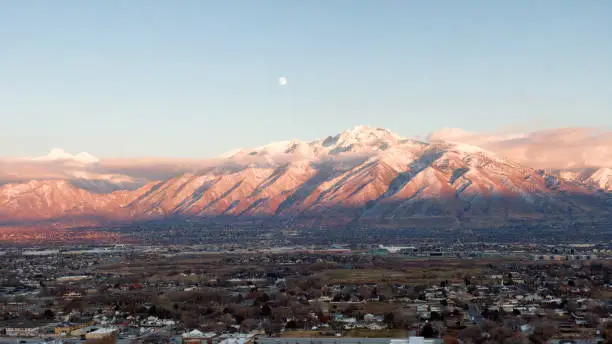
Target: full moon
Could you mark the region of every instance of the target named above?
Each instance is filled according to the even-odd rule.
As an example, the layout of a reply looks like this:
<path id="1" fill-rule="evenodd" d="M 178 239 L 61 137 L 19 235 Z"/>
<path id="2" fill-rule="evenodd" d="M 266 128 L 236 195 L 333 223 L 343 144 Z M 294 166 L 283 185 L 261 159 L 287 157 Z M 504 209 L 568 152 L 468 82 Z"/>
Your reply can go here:
<path id="1" fill-rule="evenodd" d="M 286 77 L 279 77 L 278 82 L 278 84 L 281 86 L 286 86 L 288 81 Z"/>

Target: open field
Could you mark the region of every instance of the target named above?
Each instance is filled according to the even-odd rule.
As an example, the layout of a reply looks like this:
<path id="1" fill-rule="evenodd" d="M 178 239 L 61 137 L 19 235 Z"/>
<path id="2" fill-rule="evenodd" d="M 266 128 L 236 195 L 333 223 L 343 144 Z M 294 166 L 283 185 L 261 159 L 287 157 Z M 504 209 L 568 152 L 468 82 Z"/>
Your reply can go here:
<path id="1" fill-rule="evenodd" d="M 390 260 L 393 262 L 387 267 L 381 267 L 358 269 L 332 269 L 321 272 L 317 275 L 327 282 L 340 284 L 345 283 L 356 283 L 375 282 L 386 281 L 390 283 L 400 283 L 410 285 L 427 285 L 445 280 L 461 280 L 466 276 L 478 274 L 484 269 L 488 269 L 489 264 L 493 263 L 508 262 L 520 262 L 521 260 L 511 259 L 513 260 L 489 259 L 485 258 L 481 259 L 466 260 L 448 259 L 422 260 L 408 260 L 404 259 Z"/>
<path id="2" fill-rule="evenodd" d="M 271 271 L 279 271 L 284 275 L 298 275 L 314 277 L 324 284 L 351 284 L 388 282 L 415 286 L 438 284 L 442 281 L 462 282 L 466 276 L 479 275 L 490 268 L 490 264 L 507 263 L 527 263 L 527 260 L 487 258 L 463 260 L 457 259 L 435 259 L 431 260 L 396 258 L 391 257 L 371 259 L 367 257 L 356 255 L 343 257 L 348 263 L 329 263 L 319 266 L 311 260 L 304 260 L 288 265 L 278 264 L 278 259 L 283 256 L 206 254 L 197 256 L 149 257 L 135 257 L 127 263 L 104 265 L 95 268 L 97 272 L 128 277 L 137 277 L 143 281 L 154 282 L 171 280 L 177 277 L 194 282 L 217 278 L 229 278 L 237 274 L 241 276 L 262 276 Z M 187 276 L 181 275 L 185 271 Z"/>

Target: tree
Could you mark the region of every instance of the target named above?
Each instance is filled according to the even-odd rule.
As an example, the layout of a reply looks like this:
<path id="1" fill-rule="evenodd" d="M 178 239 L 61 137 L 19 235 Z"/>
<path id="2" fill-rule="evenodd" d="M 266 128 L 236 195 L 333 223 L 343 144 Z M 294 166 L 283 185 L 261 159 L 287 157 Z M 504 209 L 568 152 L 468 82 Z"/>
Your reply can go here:
<path id="1" fill-rule="evenodd" d="M 199 327 L 199 316 L 196 314 L 192 312 L 182 312 L 181 315 L 181 320 L 186 328 L 189 329 L 195 329 Z"/>
<path id="2" fill-rule="evenodd" d="M 599 324 L 600 320 L 599 316 L 595 314 L 591 313 L 587 313 L 585 316 L 585 320 L 589 323 L 590 326 L 595 327 Z"/>
<path id="3" fill-rule="evenodd" d="M 609 344 L 612 343 L 612 322 L 609 322 L 605 325 L 603 334 L 605 339 L 605 344 Z"/>
<path id="4" fill-rule="evenodd" d="M 272 335 L 280 332 L 280 331 L 282 327 L 280 323 L 271 321 L 270 320 L 266 320 L 263 324 L 264 329 L 267 335 Z"/>
<path id="5" fill-rule="evenodd" d="M 387 326 L 391 328 L 395 327 L 395 317 L 393 313 L 391 312 L 387 313 L 386 313 L 384 317 L 384 322 Z"/>
<path id="6" fill-rule="evenodd" d="M 435 311 L 432 311 L 430 314 L 430 320 L 433 321 L 441 321 L 442 319 L 442 318 L 441 314 Z"/>
<path id="7" fill-rule="evenodd" d="M 546 343 L 550 339 L 557 333 L 557 329 L 553 323 L 547 322 L 543 322 L 538 324 L 534 324 L 534 328 L 533 332 L 529 337 L 530 341 L 535 344 L 539 344 Z"/>
<path id="8" fill-rule="evenodd" d="M 529 344 L 529 339 L 523 336 L 514 336 L 509 338 L 508 337 L 505 341 L 505 344 Z"/>
<path id="9" fill-rule="evenodd" d="M 297 329 L 297 324 L 294 320 L 290 320 L 286 323 L 285 327 L 286 329 L 290 329 L 293 330 Z"/>
<path id="10" fill-rule="evenodd" d="M 475 344 L 482 342 L 483 338 L 483 333 L 482 329 L 478 326 L 473 325 L 475 326 L 469 326 L 462 330 L 459 334 L 459 338 L 466 343 L 470 343 Z"/>
<path id="11" fill-rule="evenodd" d="M 514 331 L 508 328 L 504 327 L 495 327 L 491 332 L 491 339 L 492 339 L 497 343 L 505 343 L 511 338 L 514 336 Z"/>
<path id="12" fill-rule="evenodd" d="M 75 300 L 72 300 L 65 304 L 63 308 L 64 312 L 68 313 L 74 310 L 82 311 L 83 309 L 83 302 L 80 300 Z"/>
<path id="13" fill-rule="evenodd" d="M 249 332 L 254 330 L 258 328 L 259 323 L 256 319 L 252 318 L 248 318 L 244 320 L 243 320 L 240 325 L 241 326 L 241 330 L 245 332 Z"/>
<path id="14" fill-rule="evenodd" d="M 221 318 L 220 321 L 226 326 L 224 327 L 228 327 L 235 324 L 235 318 L 229 313 L 225 313 Z"/>
<path id="15" fill-rule="evenodd" d="M 269 305 L 264 304 L 261 308 L 261 316 L 266 317 L 270 317 L 272 314 L 272 310 Z"/>
<path id="16" fill-rule="evenodd" d="M 417 320 L 417 316 L 416 313 L 412 313 L 408 311 L 403 311 L 399 310 L 394 312 L 394 322 L 398 328 L 410 328 L 413 323 Z"/>
<path id="17" fill-rule="evenodd" d="M 422 328 L 420 332 L 421 336 L 427 338 L 432 338 L 436 336 L 436 335 L 435 331 L 430 323 L 426 323 Z"/>
<path id="18" fill-rule="evenodd" d="M 55 315 L 53 311 L 49 309 L 46 309 L 43 313 L 44 318 L 45 318 L 50 320 L 55 318 Z"/>
<path id="19" fill-rule="evenodd" d="M 169 338 L 164 338 L 158 334 L 152 334 L 143 339 L 143 344 L 158 344 L 167 343 L 168 339 Z"/>
<path id="20" fill-rule="evenodd" d="M 578 307 L 579 308 L 577 303 L 573 301 L 566 303 L 566 310 L 571 313 L 578 311 Z"/>

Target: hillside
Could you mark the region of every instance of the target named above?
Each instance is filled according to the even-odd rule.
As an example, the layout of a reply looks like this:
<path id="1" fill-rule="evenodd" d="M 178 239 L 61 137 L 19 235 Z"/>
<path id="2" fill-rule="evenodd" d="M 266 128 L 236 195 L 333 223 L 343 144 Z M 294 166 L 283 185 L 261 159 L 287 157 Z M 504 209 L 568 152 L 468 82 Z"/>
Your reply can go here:
<path id="1" fill-rule="evenodd" d="M 611 206 L 609 191 L 609 170 L 602 169 L 585 178 L 569 178 L 524 166 L 486 150 L 466 144 L 447 142 L 428 143 L 401 137 L 385 129 L 360 126 L 311 143 L 296 140 L 276 143 L 257 148 L 236 150 L 223 156 L 218 163 L 194 173 L 184 173 L 162 181 L 149 183 L 137 189 L 98 193 L 86 190 L 77 184 L 61 180 L 31 181 L 0 186 L 0 224 L 45 221 L 71 221 L 78 219 L 99 223 L 115 223 L 172 217 L 192 218 L 263 219 L 272 224 L 335 227 L 353 226 L 418 227 L 499 226 L 513 220 L 542 220 L 561 223 L 577 219 L 606 217 Z"/>

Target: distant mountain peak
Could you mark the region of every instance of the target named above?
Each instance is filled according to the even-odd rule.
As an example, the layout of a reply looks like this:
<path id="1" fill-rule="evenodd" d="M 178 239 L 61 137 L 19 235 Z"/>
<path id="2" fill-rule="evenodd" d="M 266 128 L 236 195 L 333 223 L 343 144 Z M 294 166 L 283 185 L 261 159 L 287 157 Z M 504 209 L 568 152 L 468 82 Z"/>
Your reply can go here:
<path id="1" fill-rule="evenodd" d="M 374 127 L 367 125 L 357 125 L 344 131 L 341 133 L 356 134 L 368 134 L 378 132 L 390 132 L 389 130 L 384 128 Z"/>
<path id="2" fill-rule="evenodd" d="M 606 190 L 612 190 L 612 168 L 600 168 L 591 175 L 588 179 L 588 181 L 594 184 L 599 188 Z"/>
<path id="3" fill-rule="evenodd" d="M 242 164 L 263 163 L 267 164 L 282 163 L 303 160 L 317 160 L 325 158 L 349 155 L 376 155 L 379 151 L 384 151 L 399 144 L 408 142 L 405 138 L 386 129 L 363 125 L 358 125 L 334 135 L 308 142 L 295 139 L 286 141 L 273 142 L 259 147 L 235 150 L 222 154 L 220 158 L 229 159 Z"/>
<path id="4" fill-rule="evenodd" d="M 357 125 L 338 134 L 337 136 L 347 138 L 351 138 L 359 140 L 365 140 L 373 138 L 384 139 L 398 139 L 402 137 L 392 132 L 388 129 L 375 127 L 364 125 Z"/>

